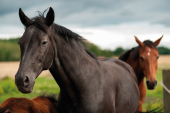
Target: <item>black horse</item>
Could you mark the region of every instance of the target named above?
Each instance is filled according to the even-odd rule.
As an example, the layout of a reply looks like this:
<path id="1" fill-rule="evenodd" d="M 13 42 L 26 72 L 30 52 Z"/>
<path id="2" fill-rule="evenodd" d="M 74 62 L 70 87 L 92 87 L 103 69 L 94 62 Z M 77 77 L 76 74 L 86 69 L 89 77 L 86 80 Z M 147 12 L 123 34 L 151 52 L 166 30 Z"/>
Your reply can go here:
<path id="1" fill-rule="evenodd" d="M 17 86 L 19 91 L 23 93 L 31 93 L 36 79 L 43 70 L 49 69 L 52 75 L 58 84 L 60 88 L 60 93 L 58 99 L 58 105 L 57 109 L 59 113 L 135 113 L 138 107 L 139 99 L 139 93 L 136 76 L 131 67 L 127 64 L 119 60 L 115 59 L 108 59 L 104 61 L 98 60 L 91 54 L 85 50 L 83 45 L 85 44 L 84 39 L 79 35 L 66 28 L 59 25 L 53 23 L 54 19 L 54 12 L 52 8 L 50 8 L 45 19 L 42 13 L 33 19 L 29 19 L 20 8 L 19 13 L 20 19 L 25 27 L 25 31 L 22 37 L 20 38 L 19 43 L 21 51 L 21 60 L 19 69 L 15 77 L 15 82 Z"/>

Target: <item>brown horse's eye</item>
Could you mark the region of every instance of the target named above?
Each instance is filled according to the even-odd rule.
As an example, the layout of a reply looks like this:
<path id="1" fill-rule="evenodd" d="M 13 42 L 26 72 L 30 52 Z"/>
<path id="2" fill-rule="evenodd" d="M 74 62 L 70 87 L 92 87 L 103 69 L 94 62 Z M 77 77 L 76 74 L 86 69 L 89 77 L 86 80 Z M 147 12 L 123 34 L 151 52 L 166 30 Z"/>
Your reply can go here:
<path id="1" fill-rule="evenodd" d="M 157 59 L 159 59 L 159 56 L 157 56 Z"/>
<path id="2" fill-rule="evenodd" d="M 144 58 L 141 56 L 140 57 L 140 58 L 143 62 Z"/>
<path id="3" fill-rule="evenodd" d="M 42 45 L 46 45 L 47 43 L 47 41 L 43 41 L 42 44 Z"/>

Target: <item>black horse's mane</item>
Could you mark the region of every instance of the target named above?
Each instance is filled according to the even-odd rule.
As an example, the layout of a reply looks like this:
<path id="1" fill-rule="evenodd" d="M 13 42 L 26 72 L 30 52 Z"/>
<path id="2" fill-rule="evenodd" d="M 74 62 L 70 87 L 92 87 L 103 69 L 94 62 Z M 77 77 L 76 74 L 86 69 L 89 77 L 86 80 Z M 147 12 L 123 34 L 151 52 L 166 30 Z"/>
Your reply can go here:
<path id="1" fill-rule="evenodd" d="M 134 51 L 132 56 L 135 61 L 139 56 L 138 53 L 139 46 L 138 46 L 136 47 L 135 47 L 130 50 L 124 52 L 124 54 L 123 52 L 119 58 L 120 60 L 125 61 L 127 60 L 131 52 Z M 153 48 L 157 50 L 156 46 L 153 42 L 149 40 L 146 40 L 142 43 L 144 43 L 144 48 L 143 49 L 144 51 L 146 46 L 147 46 L 151 48 Z"/>
<path id="2" fill-rule="evenodd" d="M 81 36 L 74 32 L 73 32 L 70 30 L 64 27 L 54 23 L 51 26 L 53 31 L 65 39 L 66 42 L 72 45 L 76 44 L 71 42 L 73 41 L 70 40 L 75 40 L 77 43 L 79 48 L 83 48 L 84 49 L 86 45 L 85 39 Z M 46 17 L 45 19 L 44 15 L 47 10 L 46 9 L 43 13 L 39 12 L 38 11 L 39 15 L 31 19 L 31 22 L 27 23 L 27 26 L 25 26 L 26 28 L 32 25 L 36 26 L 39 29 L 46 33 L 50 36 L 52 35 L 52 32 L 50 32 L 49 28 L 46 24 Z M 85 50 L 87 54 L 88 54 L 93 58 L 97 60 L 98 59 L 97 57 L 93 52 L 93 54 L 90 52 L 86 50 Z M 22 40 L 21 38 L 20 42 Z"/>
<path id="3" fill-rule="evenodd" d="M 73 32 L 70 30 L 64 27 L 54 23 L 51 26 L 52 30 L 59 35 L 63 37 L 66 41 L 66 42 L 71 43 L 72 41 L 70 40 L 75 40 L 79 46 L 80 47 L 84 47 L 86 43 L 85 44 L 85 39 L 81 36 L 74 32 Z M 32 18 L 30 22 L 26 24 L 28 25 L 25 27 L 28 27 L 32 25 L 36 26 L 39 29 L 46 33 L 50 36 L 52 35 L 52 32 L 50 32 L 49 28 L 46 24 L 46 17 L 45 19 L 44 15 L 47 10 L 46 9 L 43 13 L 39 12 L 38 11 L 39 15 L 37 16 Z"/>
<path id="4" fill-rule="evenodd" d="M 88 54 L 93 58 L 97 60 L 98 60 L 98 58 L 94 53 L 87 50 L 85 50 L 87 54 Z"/>

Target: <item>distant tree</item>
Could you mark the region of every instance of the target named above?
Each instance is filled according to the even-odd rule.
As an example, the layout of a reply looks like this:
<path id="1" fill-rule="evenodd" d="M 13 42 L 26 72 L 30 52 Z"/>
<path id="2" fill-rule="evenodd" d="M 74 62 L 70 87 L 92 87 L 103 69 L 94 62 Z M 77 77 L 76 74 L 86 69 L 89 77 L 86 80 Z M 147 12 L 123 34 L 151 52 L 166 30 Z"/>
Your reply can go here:
<path id="1" fill-rule="evenodd" d="M 20 51 L 18 43 L 19 38 L 16 38 L 12 39 L 0 39 L 0 61 L 19 61 L 20 59 Z"/>
<path id="2" fill-rule="evenodd" d="M 159 54 L 163 55 L 168 54 L 170 54 L 170 49 L 166 47 L 160 46 L 162 47 L 158 47 Z"/>
<path id="3" fill-rule="evenodd" d="M 0 39 L 0 61 L 19 61 L 20 59 L 20 51 L 18 43 L 19 39 L 19 36 L 18 38 L 2 39 Z M 98 56 L 108 57 L 119 56 L 126 50 L 121 47 L 116 48 L 114 51 L 103 49 L 102 49 L 98 46 L 92 43 L 88 42 L 86 44 L 86 49 L 90 51 L 91 52 L 92 52 Z M 159 54 L 161 55 L 166 54 L 170 54 L 170 49 L 166 47 L 160 46 L 162 47 L 158 47 Z"/>
<path id="4" fill-rule="evenodd" d="M 121 47 L 117 47 L 119 48 L 116 48 L 113 52 L 115 56 L 119 56 L 126 50 Z"/>

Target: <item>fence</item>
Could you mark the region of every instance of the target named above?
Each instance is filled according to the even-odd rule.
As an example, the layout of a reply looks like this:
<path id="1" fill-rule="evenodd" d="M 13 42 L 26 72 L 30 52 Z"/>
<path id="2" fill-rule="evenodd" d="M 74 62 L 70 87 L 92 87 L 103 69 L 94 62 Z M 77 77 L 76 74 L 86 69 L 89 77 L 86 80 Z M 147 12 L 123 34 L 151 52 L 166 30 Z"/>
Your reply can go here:
<path id="1" fill-rule="evenodd" d="M 169 91 L 170 87 L 170 69 L 164 69 L 163 72 L 163 78 L 162 85 L 164 89 L 163 93 L 165 94 L 163 94 L 164 100 L 164 113 L 170 113 L 170 89 Z"/>

